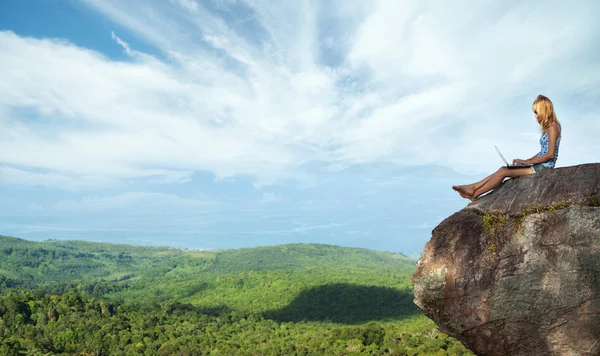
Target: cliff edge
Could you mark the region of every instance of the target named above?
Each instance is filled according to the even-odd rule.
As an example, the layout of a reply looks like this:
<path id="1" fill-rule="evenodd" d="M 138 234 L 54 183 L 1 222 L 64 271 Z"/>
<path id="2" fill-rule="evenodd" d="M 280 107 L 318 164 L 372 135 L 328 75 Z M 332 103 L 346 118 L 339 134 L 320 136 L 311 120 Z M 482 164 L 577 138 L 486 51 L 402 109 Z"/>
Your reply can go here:
<path id="1" fill-rule="evenodd" d="M 443 221 L 433 230 L 431 239 L 425 247 L 412 280 L 416 305 L 446 333 L 458 339 L 477 355 L 600 355 L 600 164 L 585 164 L 555 169 L 537 174 L 507 180 L 493 192 L 475 201 Z"/>

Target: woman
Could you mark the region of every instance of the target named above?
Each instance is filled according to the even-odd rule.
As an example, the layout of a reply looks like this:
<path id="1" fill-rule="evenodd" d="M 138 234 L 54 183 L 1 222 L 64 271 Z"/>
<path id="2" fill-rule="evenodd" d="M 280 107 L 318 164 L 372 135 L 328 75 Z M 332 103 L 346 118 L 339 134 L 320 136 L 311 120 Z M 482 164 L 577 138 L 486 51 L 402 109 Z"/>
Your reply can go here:
<path id="1" fill-rule="evenodd" d="M 554 111 L 553 105 L 549 98 L 542 95 L 538 95 L 532 106 L 534 114 L 540 126 L 542 133 L 540 140 L 541 150 L 535 155 L 528 160 L 514 159 L 512 164 L 532 164 L 532 167 L 510 169 L 504 166 L 491 175 L 478 182 L 467 185 L 453 186 L 452 188 L 459 193 L 461 197 L 468 199 L 472 201 L 500 185 L 506 176 L 513 178 L 519 176 L 542 172 L 546 170 L 554 168 L 558 155 L 562 129 Z"/>

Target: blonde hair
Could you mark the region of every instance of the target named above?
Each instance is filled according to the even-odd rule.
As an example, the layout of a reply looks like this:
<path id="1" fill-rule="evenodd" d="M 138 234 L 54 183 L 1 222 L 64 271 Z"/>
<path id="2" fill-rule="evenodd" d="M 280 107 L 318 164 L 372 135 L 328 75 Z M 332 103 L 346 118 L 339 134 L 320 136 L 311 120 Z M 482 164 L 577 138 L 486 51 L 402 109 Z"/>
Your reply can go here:
<path id="1" fill-rule="evenodd" d="M 533 110 L 537 112 L 537 116 L 541 118 L 540 123 L 540 128 L 543 133 L 551 126 L 555 124 L 560 124 L 554 111 L 553 105 L 551 100 L 545 96 L 539 94 L 534 101 L 532 105 Z"/>

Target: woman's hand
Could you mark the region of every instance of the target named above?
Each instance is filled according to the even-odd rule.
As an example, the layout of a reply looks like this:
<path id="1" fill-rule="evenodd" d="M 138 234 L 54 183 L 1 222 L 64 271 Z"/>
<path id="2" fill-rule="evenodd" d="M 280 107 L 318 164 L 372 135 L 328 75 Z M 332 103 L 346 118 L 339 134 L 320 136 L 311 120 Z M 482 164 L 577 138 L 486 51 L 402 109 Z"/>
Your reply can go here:
<path id="1" fill-rule="evenodd" d="M 526 160 L 517 159 L 513 159 L 513 164 L 528 164 Z"/>

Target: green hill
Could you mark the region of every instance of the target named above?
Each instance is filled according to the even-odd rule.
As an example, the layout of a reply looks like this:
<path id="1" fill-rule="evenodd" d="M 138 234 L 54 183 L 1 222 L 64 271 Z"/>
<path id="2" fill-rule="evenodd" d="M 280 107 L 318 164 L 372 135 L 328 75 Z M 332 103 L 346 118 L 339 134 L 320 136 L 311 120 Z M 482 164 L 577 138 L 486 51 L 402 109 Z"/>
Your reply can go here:
<path id="1" fill-rule="evenodd" d="M 232 250 L 201 251 L 180 249 L 167 247 L 149 247 L 78 241 L 47 240 L 43 242 L 36 242 L 0 235 L 0 276 L 42 283 L 49 281 L 74 282 L 98 278 L 108 280 L 130 274 L 141 275 L 163 275 L 178 268 L 193 267 L 196 271 L 201 270 L 208 273 L 227 273 L 272 270 L 294 270 L 319 267 L 386 269 L 413 273 L 415 261 L 402 254 L 376 251 L 365 249 L 315 244 L 293 244 Z"/>
<path id="2" fill-rule="evenodd" d="M 293 302 L 301 292 L 326 285 L 339 284 L 387 287 L 393 286 L 399 293 L 410 293 L 410 277 L 414 271 L 415 261 L 402 254 L 374 251 L 366 249 L 314 244 L 295 244 L 250 248 L 236 250 L 194 251 L 165 247 L 147 247 L 76 241 L 56 241 L 33 242 L 11 237 L 1 236 L 0 241 L 0 283 L 7 287 L 14 286 L 37 288 L 58 292 L 75 287 L 87 292 L 123 302 L 133 301 L 146 303 L 175 301 L 190 303 L 217 310 L 232 310 L 257 313 L 277 310 Z M 384 303 L 390 310 L 388 315 L 413 314 L 417 311 L 410 298 L 401 298 L 404 305 Z M 343 314 L 332 319 L 344 320 Z M 351 315 L 347 320 L 362 319 Z"/>
<path id="3" fill-rule="evenodd" d="M 0 342 L 6 349 L 42 350 L 51 354 L 90 352 L 89 344 L 108 354 L 181 354 L 217 349 L 226 354 L 336 354 L 433 352 L 440 355 L 468 354 L 458 342 L 436 331 L 435 325 L 414 306 L 410 280 L 416 261 L 402 254 L 319 244 L 291 244 L 231 250 L 198 251 L 164 247 L 148 247 L 76 241 L 51 240 L 35 242 L 0 235 L 0 335 L 11 335 Z M 111 336 L 126 335 L 129 341 L 107 341 Z M 208 333 L 198 333 L 197 328 L 213 330 Z M 77 330 L 96 330 L 96 335 Z"/>
<path id="4" fill-rule="evenodd" d="M 400 253 L 379 252 L 361 248 L 352 248 L 320 244 L 289 244 L 285 245 L 271 246 L 219 251 L 209 270 L 223 272 L 253 271 L 266 270 L 286 270 L 317 267 L 329 267 L 327 266 L 362 268 L 388 268 L 399 269 L 406 272 L 413 271 L 416 261 Z"/>

